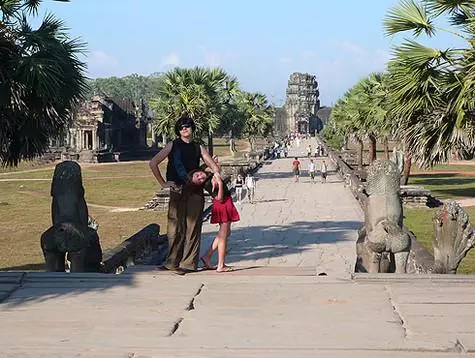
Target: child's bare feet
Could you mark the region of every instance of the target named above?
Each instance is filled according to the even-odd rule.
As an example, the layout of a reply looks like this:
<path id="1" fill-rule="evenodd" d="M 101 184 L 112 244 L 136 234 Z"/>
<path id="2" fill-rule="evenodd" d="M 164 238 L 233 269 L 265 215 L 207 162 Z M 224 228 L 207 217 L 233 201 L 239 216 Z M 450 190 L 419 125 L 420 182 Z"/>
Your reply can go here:
<path id="1" fill-rule="evenodd" d="M 203 262 L 203 267 L 207 270 L 214 270 L 216 269 L 211 263 L 210 259 L 204 256 L 201 258 L 202 264 Z"/>
<path id="2" fill-rule="evenodd" d="M 225 266 L 227 265 L 224 266 L 220 268 L 218 267 L 216 270 L 216 272 L 221 273 L 228 272 L 232 272 L 233 270 L 233 268 L 229 266 Z"/>

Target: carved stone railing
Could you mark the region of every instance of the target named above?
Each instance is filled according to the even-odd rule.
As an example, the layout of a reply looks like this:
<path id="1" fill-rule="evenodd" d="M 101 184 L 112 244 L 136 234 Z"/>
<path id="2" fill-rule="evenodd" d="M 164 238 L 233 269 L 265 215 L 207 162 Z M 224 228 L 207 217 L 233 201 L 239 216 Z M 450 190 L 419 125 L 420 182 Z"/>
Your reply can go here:
<path id="1" fill-rule="evenodd" d="M 157 249 L 167 241 L 166 236 L 160 236 L 160 226 L 156 224 L 150 224 L 126 240 L 116 247 L 105 251 L 103 255 L 103 260 L 101 266 L 101 271 L 105 273 L 120 273 L 128 267 L 135 265 L 150 256 L 153 251 Z"/>
<path id="2" fill-rule="evenodd" d="M 360 179 L 359 175 L 357 175 L 357 171 L 352 169 L 341 157 L 338 153 L 328 146 L 324 139 L 317 135 L 316 138 L 317 142 L 323 147 L 328 156 L 336 165 L 336 169 L 345 182 L 345 185 L 348 186 L 353 195 L 360 205 L 361 209 L 366 213 L 367 203 L 367 196 L 364 191 L 364 186 Z M 407 273 L 428 273 L 433 272 L 434 266 L 434 259 L 433 255 L 418 243 L 413 233 L 408 230 L 410 232 L 411 240 L 411 249 L 406 268 Z"/>
<path id="3" fill-rule="evenodd" d="M 221 175 L 225 183 L 228 184 L 235 178 L 238 173 L 245 175 L 249 172 L 255 172 L 264 163 L 260 160 L 256 159 L 245 160 L 247 159 L 242 159 L 233 161 L 220 163 L 221 171 Z M 159 189 L 148 203 L 146 203 L 142 210 L 151 210 L 164 212 L 168 210 L 169 196 L 169 189 Z M 205 194 L 206 201 L 209 205 L 211 201 Z"/>

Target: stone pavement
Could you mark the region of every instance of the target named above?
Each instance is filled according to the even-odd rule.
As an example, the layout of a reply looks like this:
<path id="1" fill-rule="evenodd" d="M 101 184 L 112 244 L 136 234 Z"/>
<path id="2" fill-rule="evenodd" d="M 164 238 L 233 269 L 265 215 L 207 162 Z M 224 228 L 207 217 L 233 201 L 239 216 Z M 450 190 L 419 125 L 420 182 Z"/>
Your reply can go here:
<path id="1" fill-rule="evenodd" d="M 229 244 L 227 260 L 230 265 L 242 267 L 266 266 L 275 267 L 309 267 L 314 269 L 316 273 L 326 273 L 335 277 L 346 277 L 354 271 L 356 231 L 361 225 L 363 215 L 359 206 L 350 193 L 343 185 L 342 181 L 333 171 L 335 166 L 326 158 L 318 158 L 317 170 L 322 159 L 326 159 L 330 172 L 326 183 L 322 184 L 318 175 L 315 183 L 311 183 L 307 171 L 309 160 L 301 151 L 306 149 L 306 144 L 302 143 L 300 147 L 291 151 L 288 158 L 277 159 L 263 166 L 255 176 L 257 178 L 256 201 L 251 205 L 247 199 L 243 200 L 242 205 L 236 204 L 242 218 L 239 222 L 232 224 L 232 234 L 229 240 Z M 203 224 L 203 234 L 202 254 L 207 249 L 217 231 L 218 225 Z M 291 168 L 294 155 L 304 156 L 299 159 L 302 165 L 302 176 L 299 182 L 295 184 Z"/>
<path id="2" fill-rule="evenodd" d="M 356 204 L 337 177 L 330 177 L 329 184 L 308 184 L 306 178 L 294 186 L 289 175 L 289 159 L 280 159 L 260 170 L 256 205 L 243 204 L 241 222 L 235 225 L 231 240 L 229 261 L 238 270 L 226 274 L 204 271 L 179 277 L 151 266 L 137 266 L 119 275 L 9 272 L 0 274 L 0 357 L 182 357 L 212 358 L 271 357 L 357 357 L 475 357 L 475 276 L 379 275 L 352 274 L 355 232 L 361 217 Z M 211 240 L 215 226 L 205 225 L 206 240 Z M 317 276 L 324 271 L 328 276 Z"/>

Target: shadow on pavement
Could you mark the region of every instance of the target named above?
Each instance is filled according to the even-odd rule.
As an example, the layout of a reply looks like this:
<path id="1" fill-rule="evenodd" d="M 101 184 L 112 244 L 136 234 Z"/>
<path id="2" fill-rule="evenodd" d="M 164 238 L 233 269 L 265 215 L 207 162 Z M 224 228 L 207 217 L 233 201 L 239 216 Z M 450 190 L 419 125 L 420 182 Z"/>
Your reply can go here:
<path id="1" fill-rule="evenodd" d="M 331 244 L 349 241 L 356 242 L 356 235 L 355 231 L 359 229 L 361 225 L 361 221 L 325 221 L 305 222 L 307 221 L 296 222 L 284 225 L 260 226 L 233 229 L 228 242 L 229 246 L 227 260 L 231 265 L 243 261 L 276 258 L 292 254 L 299 254 L 315 248 L 315 245 L 322 244 Z M 203 234 L 201 245 L 201 252 L 204 253 L 211 243 L 216 233 Z"/>
<path id="2" fill-rule="evenodd" d="M 101 293 L 116 287 L 125 286 L 134 286 L 135 282 L 134 275 L 128 274 L 115 275 L 111 274 L 93 273 L 73 273 L 33 272 L 25 272 L 17 271 L 15 272 L 0 272 L 0 310 L 7 310 L 31 302 L 43 302 L 63 296 L 67 296 L 71 297 L 91 292 Z"/>

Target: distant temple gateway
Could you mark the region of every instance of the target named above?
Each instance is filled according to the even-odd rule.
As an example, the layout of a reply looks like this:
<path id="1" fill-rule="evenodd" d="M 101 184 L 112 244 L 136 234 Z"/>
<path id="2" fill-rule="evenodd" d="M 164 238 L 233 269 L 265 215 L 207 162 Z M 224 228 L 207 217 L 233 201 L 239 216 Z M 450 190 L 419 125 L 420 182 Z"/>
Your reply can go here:
<path id="1" fill-rule="evenodd" d="M 78 106 L 72 115 L 71 122 L 64 134 L 55 139 L 51 140 L 49 156 L 51 160 L 60 159 L 74 159 L 89 162 L 118 160 L 113 157 L 125 152 L 129 153 L 147 150 L 147 130 L 150 123 L 151 117 L 144 101 L 137 103 L 131 100 L 115 100 L 104 95 L 95 95 L 91 99 Z"/>
<path id="2" fill-rule="evenodd" d="M 317 114 L 320 108 L 319 91 L 318 84 L 316 80 L 316 76 L 306 73 L 300 73 L 296 72 L 291 74 L 288 81 L 288 86 L 286 92 L 286 98 L 284 106 L 276 109 L 275 118 L 275 129 L 278 134 L 285 135 L 290 133 L 313 134 L 320 131 L 323 127 L 323 123 Z"/>

